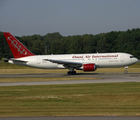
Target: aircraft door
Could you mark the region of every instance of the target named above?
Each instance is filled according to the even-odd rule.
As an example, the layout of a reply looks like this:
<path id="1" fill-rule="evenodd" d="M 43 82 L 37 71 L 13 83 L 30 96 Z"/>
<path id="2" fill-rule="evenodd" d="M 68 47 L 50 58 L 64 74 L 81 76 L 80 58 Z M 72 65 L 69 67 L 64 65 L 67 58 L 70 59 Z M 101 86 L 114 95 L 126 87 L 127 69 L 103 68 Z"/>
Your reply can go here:
<path id="1" fill-rule="evenodd" d="M 40 58 L 37 58 L 37 64 L 40 64 Z"/>
<path id="2" fill-rule="evenodd" d="M 124 62 L 124 56 L 121 56 L 120 60 L 122 61 L 120 62 Z"/>

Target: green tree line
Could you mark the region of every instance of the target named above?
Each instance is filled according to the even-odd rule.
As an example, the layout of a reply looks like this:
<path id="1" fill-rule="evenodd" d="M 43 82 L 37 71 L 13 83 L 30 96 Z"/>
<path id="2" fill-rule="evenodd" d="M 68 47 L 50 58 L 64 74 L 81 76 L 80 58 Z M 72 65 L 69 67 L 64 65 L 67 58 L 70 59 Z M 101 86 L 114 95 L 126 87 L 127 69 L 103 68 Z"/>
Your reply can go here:
<path id="1" fill-rule="evenodd" d="M 122 52 L 129 53 L 140 59 L 140 28 L 136 28 L 136 29 L 129 30 L 129 29 L 126 31 L 112 31 L 107 33 L 103 33 L 95 35 L 89 34 L 80 35 L 68 36 L 67 37 L 63 36 L 58 32 L 54 33 L 49 33 L 43 36 L 39 35 L 25 36 L 20 37 L 16 36 L 15 37 L 21 41 L 31 52 L 37 55 L 45 55 L 47 50 L 47 54 L 62 54 L 89 53 L 94 53 L 99 52 L 97 53 L 102 53 L 111 52 L 109 53 L 116 52 Z M 2 32 L 0 32 L 0 59 L 5 58 L 9 58 L 13 57 L 8 45 Z M 46 49 L 45 51 L 45 46 L 47 46 Z"/>

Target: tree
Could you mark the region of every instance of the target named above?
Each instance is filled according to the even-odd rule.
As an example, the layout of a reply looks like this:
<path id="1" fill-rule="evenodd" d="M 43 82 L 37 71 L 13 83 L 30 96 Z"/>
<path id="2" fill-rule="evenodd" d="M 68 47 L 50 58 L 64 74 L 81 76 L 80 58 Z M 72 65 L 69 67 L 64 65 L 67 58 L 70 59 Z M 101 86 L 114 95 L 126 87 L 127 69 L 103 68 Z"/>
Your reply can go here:
<path id="1" fill-rule="evenodd" d="M 3 33 L 1 31 L 0 34 L 0 60 L 3 58 L 8 58 L 13 57 L 13 56 L 9 47 Z"/>
<path id="2" fill-rule="evenodd" d="M 41 41 L 42 40 L 35 40 L 33 43 L 32 52 L 35 54 L 40 55 L 45 54 L 45 47 Z"/>
<path id="3" fill-rule="evenodd" d="M 68 36 L 66 37 L 63 36 L 57 32 L 53 33 L 49 33 L 43 36 L 39 35 L 25 36 L 20 37 L 16 36 L 16 38 L 22 42 L 29 50 L 35 54 L 39 54 L 40 55 L 45 54 L 45 46 L 47 46 L 48 50 L 48 54 L 61 54 L 88 53 L 94 53 L 98 52 L 102 53 L 109 52 L 124 52 L 129 53 L 137 57 L 138 58 L 140 58 L 140 28 L 136 28 L 136 29 L 129 30 L 129 29 L 126 31 L 112 31 L 108 33 L 103 33 L 95 35 L 91 35 L 85 34 L 81 36 L 81 35 Z M 13 57 L 8 45 L 2 32 L 0 32 L 0 59 L 4 58 L 2 57 L 8 58 Z"/>

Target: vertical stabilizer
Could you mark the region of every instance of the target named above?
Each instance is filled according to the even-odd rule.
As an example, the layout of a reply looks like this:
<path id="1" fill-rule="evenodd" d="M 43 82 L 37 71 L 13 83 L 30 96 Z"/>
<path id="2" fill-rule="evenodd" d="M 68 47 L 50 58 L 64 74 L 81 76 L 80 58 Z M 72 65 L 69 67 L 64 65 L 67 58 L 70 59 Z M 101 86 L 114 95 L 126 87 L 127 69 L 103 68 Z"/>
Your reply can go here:
<path id="1" fill-rule="evenodd" d="M 5 32 L 3 33 L 6 39 L 11 50 L 14 57 L 14 58 L 18 58 L 30 56 L 31 56 L 35 55 L 27 49 L 21 42 L 8 32 Z"/>

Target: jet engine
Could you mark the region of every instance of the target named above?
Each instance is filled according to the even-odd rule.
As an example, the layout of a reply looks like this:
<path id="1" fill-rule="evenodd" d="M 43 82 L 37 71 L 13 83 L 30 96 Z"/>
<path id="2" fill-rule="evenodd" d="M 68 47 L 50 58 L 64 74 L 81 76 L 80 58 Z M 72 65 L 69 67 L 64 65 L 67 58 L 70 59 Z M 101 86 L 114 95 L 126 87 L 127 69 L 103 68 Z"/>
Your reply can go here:
<path id="1" fill-rule="evenodd" d="M 89 63 L 87 64 L 83 64 L 83 70 L 86 71 L 95 71 L 96 69 L 96 65 L 93 63 Z"/>

